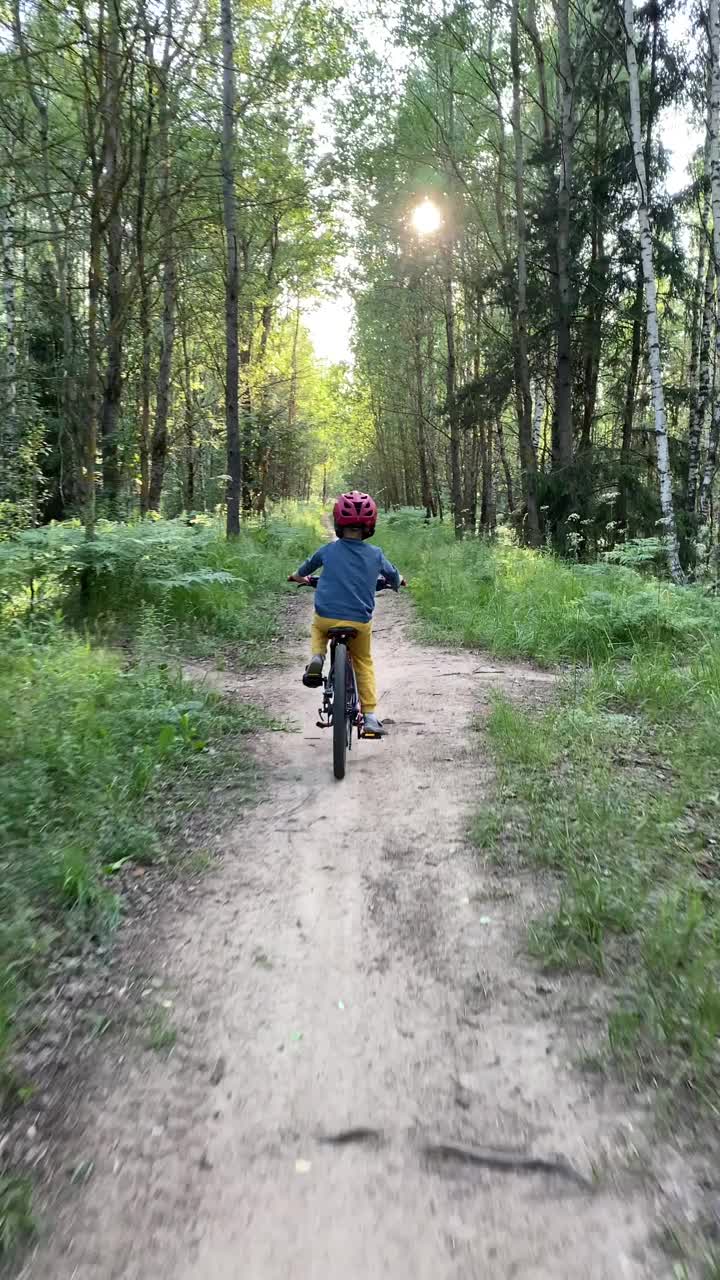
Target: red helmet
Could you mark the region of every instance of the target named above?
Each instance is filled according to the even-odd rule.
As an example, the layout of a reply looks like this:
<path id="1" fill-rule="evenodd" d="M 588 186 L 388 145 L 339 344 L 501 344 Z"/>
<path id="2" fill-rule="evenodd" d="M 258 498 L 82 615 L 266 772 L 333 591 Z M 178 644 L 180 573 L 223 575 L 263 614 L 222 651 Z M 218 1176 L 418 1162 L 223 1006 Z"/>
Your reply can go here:
<path id="1" fill-rule="evenodd" d="M 370 537 L 374 534 L 378 513 L 376 504 L 370 495 L 356 491 L 340 495 L 334 504 L 333 513 L 334 524 L 337 531 L 349 527 L 363 527 L 363 537 Z"/>

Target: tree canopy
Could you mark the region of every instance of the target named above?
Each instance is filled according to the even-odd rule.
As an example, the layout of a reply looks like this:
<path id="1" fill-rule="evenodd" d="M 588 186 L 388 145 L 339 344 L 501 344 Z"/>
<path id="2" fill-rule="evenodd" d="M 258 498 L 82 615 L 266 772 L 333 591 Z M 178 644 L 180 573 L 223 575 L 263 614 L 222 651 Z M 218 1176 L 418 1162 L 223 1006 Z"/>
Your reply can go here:
<path id="1" fill-rule="evenodd" d="M 718 27 L 715 10 L 684 9 L 674 0 L 638 8 L 595 0 L 577 5 L 454 3 L 374 12 L 312 0 L 172 6 L 137 0 L 105 0 L 98 6 L 14 0 L 3 12 L 0 201 L 2 220 L 2 512 L 8 527 L 80 515 L 91 535 L 97 513 L 110 518 L 236 505 L 228 529 L 276 498 L 317 495 L 346 482 L 366 484 L 386 505 L 421 505 L 429 518 L 450 513 L 458 537 L 491 534 L 501 520 L 524 542 L 584 558 L 636 538 L 661 539 L 673 578 L 715 573 L 713 506 L 720 417 L 715 388 L 720 197 Z M 306 320 L 311 301 L 341 286 L 353 308 L 353 360 L 335 368 L 314 353 Z M 667 127 L 670 120 L 706 132 L 682 189 L 668 183 Z"/>

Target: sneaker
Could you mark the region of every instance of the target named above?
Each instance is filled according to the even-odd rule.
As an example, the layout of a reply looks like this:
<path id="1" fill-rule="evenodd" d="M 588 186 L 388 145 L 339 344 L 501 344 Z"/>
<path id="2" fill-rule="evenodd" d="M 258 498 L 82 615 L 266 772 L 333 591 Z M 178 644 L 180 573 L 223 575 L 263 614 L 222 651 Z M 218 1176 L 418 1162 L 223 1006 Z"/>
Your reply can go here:
<path id="1" fill-rule="evenodd" d="M 311 659 L 306 668 L 302 678 L 303 684 L 314 689 L 322 684 L 322 674 L 324 661 L 323 655 L 314 655 Z"/>
<path id="2" fill-rule="evenodd" d="M 363 733 L 368 735 L 377 736 L 383 736 L 385 732 L 383 724 L 378 718 L 375 713 L 365 713 L 363 717 Z"/>

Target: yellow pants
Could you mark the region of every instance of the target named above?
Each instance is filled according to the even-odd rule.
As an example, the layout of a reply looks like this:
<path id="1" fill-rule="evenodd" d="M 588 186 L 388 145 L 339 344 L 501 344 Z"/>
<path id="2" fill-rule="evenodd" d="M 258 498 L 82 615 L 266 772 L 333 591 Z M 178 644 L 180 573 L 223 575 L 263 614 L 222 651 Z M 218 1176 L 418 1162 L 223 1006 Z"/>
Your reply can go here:
<path id="1" fill-rule="evenodd" d="M 377 705 L 377 692 L 374 666 L 371 652 L 372 622 L 361 622 L 326 618 L 314 613 L 311 630 L 311 647 L 312 655 L 326 653 L 328 638 L 327 633 L 331 628 L 345 626 L 355 629 L 357 634 L 348 646 L 352 656 L 362 710 L 366 713 L 374 712 Z"/>

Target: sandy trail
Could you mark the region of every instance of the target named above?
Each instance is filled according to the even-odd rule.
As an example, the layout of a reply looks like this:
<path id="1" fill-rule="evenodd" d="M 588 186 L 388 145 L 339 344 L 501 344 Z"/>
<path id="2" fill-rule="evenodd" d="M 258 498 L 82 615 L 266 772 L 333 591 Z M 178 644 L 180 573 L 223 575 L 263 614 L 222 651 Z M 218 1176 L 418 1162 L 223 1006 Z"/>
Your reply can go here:
<path id="1" fill-rule="evenodd" d="M 408 637 L 409 602 L 386 597 L 379 600 L 375 641 L 384 716 L 395 721 L 387 741 L 354 747 L 344 783 L 333 782 L 330 737 L 314 726 L 318 697 L 297 680 L 311 600 L 297 601 L 287 646 L 299 666 L 246 678 L 214 673 L 212 681 L 302 722 L 302 732 L 262 734 L 257 751 L 268 766 L 265 799 L 229 834 L 223 867 L 157 941 L 157 964 L 180 1034 L 169 1058 L 138 1051 L 101 1066 L 77 1118 L 77 1152 L 96 1163 L 88 1186 L 65 1191 L 48 1210 L 54 1228 L 23 1274 L 57 1280 L 348 1280 L 506 1277 L 609 1280 L 669 1274 L 652 1247 L 653 1211 L 640 1182 L 631 1177 L 618 1135 L 632 1119 L 608 1092 L 591 1093 L 524 949 L 527 917 L 538 907 L 533 881 L 483 869 L 463 838 L 467 817 L 479 807 L 491 776 L 471 720 L 496 687 L 539 692 L 549 677 L 521 667 L 419 646 Z M 422 1154 L 427 1140 L 560 1153 L 588 1178 L 602 1166 L 598 1185 L 589 1192 L 554 1174 L 434 1163 Z M 318 1137 L 361 1125 L 379 1131 L 377 1140 L 327 1145 Z"/>

